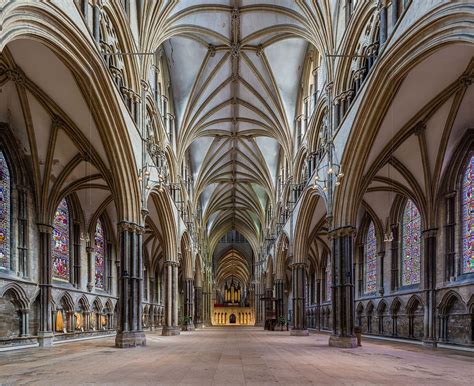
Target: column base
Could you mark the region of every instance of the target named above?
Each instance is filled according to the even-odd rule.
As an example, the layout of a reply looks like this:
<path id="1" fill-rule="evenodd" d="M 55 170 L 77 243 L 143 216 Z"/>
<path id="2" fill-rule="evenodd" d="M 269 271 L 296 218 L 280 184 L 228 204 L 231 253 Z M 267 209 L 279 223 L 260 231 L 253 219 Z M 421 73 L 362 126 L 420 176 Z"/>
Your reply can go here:
<path id="1" fill-rule="evenodd" d="M 431 348 L 437 348 L 437 341 L 430 339 L 425 339 L 427 340 L 422 340 L 422 344 L 424 347 Z"/>
<path id="2" fill-rule="evenodd" d="M 357 346 L 357 338 L 354 336 L 349 337 L 343 336 L 331 335 L 329 339 L 329 346 L 331 347 L 344 348 L 356 348 Z"/>
<path id="3" fill-rule="evenodd" d="M 54 337 L 52 332 L 40 332 L 39 331 L 37 340 L 38 338 L 39 347 L 51 347 L 53 344 L 53 337 Z"/>
<path id="4" fill-rule="evenodd" d="M 309 331 L 306 329 L 291 329 L 290 331 L 290 335 L 293 336 L 307 336 L 309 335 Z"/>
<path id="5" fill-rule="evenodd" d="M 116 348 L 129 348 L 139 346 L 146 346 L 146 339 L 145 335 L 143 331 L 133 331 L 131 332 L 118 332 L 116 336 L 115 343 Z"/>
<path id="6" fill-rule="evenodd" d="M 194 331 L 195 329 L 195 325 L 192 323 L 188 324 L 185 324 L 182 329 L 184 330 L 182 331 Z"/>
<path id="7" fill-rule="evenodd" d="M 179 327 L 173 326 L 163 326 L 162 331 L 162 336 L 171 336 L 180 335 L 180 331 Z"/>

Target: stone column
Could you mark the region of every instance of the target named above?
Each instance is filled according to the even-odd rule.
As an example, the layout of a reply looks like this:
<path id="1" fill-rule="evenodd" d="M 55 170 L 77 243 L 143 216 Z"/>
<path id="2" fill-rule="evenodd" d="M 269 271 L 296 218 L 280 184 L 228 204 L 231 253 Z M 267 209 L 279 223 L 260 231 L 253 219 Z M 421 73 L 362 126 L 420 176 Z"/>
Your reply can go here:
<path id="1" fill-rule="evenodd" d="M 75 328 L 74 323 L 74 311 L 70 310 L 69 309 L 66 313 L 66 320 L 67 318 L 66 324 L 66 328 L 67 332 L 74 332 Z"/>
<path id="2" fill-rule="evenodd" d="M 25 337 L 29 336 L 29 310 L 27 309 L 20 309 L 21 320 L 21 324 L 20 337 Z"/>
<path id="3" fill-rule="evenodd" d="M 178 323 L 178 286 L 177 279 L 178 267 L 175 261 L 169 260 L 165 262 L 165 306 L 164 325 L 162 331 L 162 335 L 167 336 L 176 335 L 180 334 Z"/>
<path id="4" fill-rule="evenodd" d="M 100 8 L 98 5 L 94 5 L 93 10 L 93 33 L 94 39 L 98 44 L 100 40 Z"/>
<path id="5" fill-rule="evenodd" d="M 90 315 L 91 311 L 83 311 L 83 329 L 85 333 L 91 329 L 90 322 Z"/>
<path id="6" fill-rule="evenodd" d="M 18 272 L 24 277 L 30 277 L 30 268 L 28 262 L 28 202 L 28 193 L 25 187 L 17 186 L 18 200 Z"/>
<path id="7" fill-rule="evenodd" d="M 297 336 L 305 336 L 309 334 L 306 326 L 305 303 L 305 280 L 306 282 L 305 264 L 301 262 L 291 264 L 292 278 L 293 306 L 293 325 L 290 334 Z"/>
<path id="8" fill-rule="evenodd" d="M 349 226 L 336 229 L 331 232 L 332 244 L 332 263 L 331 267 L 332 271 L 332 285 L 333 283 L 332 299 L 333 334 L 330 336 L 329 345 L 334 347 L 349 348 L 353 348 L 357 347 L 357 341 L 354 335 L 354 275 L 353 268 L 354 228 Z"/>
<path id="9" fill-rule="evenodd" d="M 265 288 L 264 296 L 265 298 L 265 318 L 264 316 L 265 323 L 264 328 L 266 329 L 270 329 L 270 325 L 267 326 L 266 321 L 270 319 L 273 309 L 272 298 L 273 292 L 272 288 Z"/>
<path id="10" fill-rule="evenodd" d="M 316 298 L 317 306 L 316 311 L 317 309 L 316 320 L 316 326 L 319 331 L 321 330 L 321 306 L 322 302 L 321 295 L 322 291 L 321 290 L 321 279 L 318 278 L 316 282 Z"/>
<path id="11" fill-rule="evenodd" d="M 88 266 L 88 279 L 87 288 L 90 293 L 94 288 L 95 284 L 95 248 L 90 246 L 89 246 L 87 247 L 86 247 Z"/>
<path id="12" fill-rule="evenodd" d="M 194 291 L 195 300 L 194 301 L 194 319 L 195 327 L 198 328 L 202 328 L 202 300 L 203 296 L 202 287 L 199 287 L 195 286 Z"/>
<path id="13" fill-rule="evenodd" d="M 112 330 L 113 328 L 113 312 L 109 312 L 108 314 L 107 325 L 107 329 Z"/>
<path id="14" fill-rule="evenodd" d="M 392 8 L 392 27 L 396 27 L 395 26 L 398 20 L 399 9 L 399 5 L 397 0 L 393 0 L 391 4 Z"/>
<path id="15" fill-rule="evenodd" d="M 123 348 L 139 346 L 146 344 L 146 339 L 142 327 L 142 308 L 143 276 L 142 235 L 144 230 L 142 226 L 126 222 L 119 223 L 120 241 L 120 258 L 121 264 L 120 283 L 118 305 L 118 325 L 116 338 L 115 342 L 117 347 Z"/>
<path id="16" fill-rule="evenodd" d="M 193 331 L 195 328 L 193 321 L 194 317 L 194 279 L 186 279 L 184 285 L 185 283 L 184 296 L 185 294 L 184 303 L 184 316 L 192 318 L 192 319 L 184 322 L 185 329 L 188 331 Z"/>
<path id="17" fill-rule="evenodd" d="M 40 347 L 44 347 L 51 346 L 53 338 L 52 328 L 51 297 L 52 299 L 51 288 L 51 234 L 53 229 L 50 225 L 42 224 L 38 224 L 39 232 L 39 245 L 40 273 L 39 277 L 40 297 L 40 323 L 38 337 Z"/>
<path id="18" fill-rule="evenodd" d="M 380 28 L 380 44 L 383 45 L 387 39 L 388 28 L 387 17 L 388 16 L 387 7 L 384 3 L 384 1 L 380 1 L 379 4 L 379 8 Z"/>
<path id="19" fill-rule="evenodd" d="M 283 298 L 284 294 L 284 285 L 283 280 L 279 279 L 278 278 L 275 282 L 276 302 L 276 316 L 278 321 L 281 317 L 286 319 L 286 315 L 285 315 Z"/>
<path id="20" fill-rule="evenodd" d="M 424 251 L 423 267 L 424 277 L 425 298 L 424 319 L 424 333 L 423 344 L 426 346 L 437 347 L 436 334 L 436 267 L 437 229 L 429 229 L 423 232 L 424 244 L 423 252 Z"/>

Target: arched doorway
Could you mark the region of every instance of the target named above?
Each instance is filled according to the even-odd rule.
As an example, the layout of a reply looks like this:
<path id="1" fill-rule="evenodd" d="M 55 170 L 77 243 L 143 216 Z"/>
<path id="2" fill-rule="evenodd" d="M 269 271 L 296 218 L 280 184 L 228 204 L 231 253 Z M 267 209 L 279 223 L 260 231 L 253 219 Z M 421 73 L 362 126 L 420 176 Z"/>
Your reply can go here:
<path id="1" fill-rule="evenodd" d="M 231 314 L 229 318 L 229 323 L 231 324 L 235 324 L 236 322 L 236 318 L 235 314 Z"/>

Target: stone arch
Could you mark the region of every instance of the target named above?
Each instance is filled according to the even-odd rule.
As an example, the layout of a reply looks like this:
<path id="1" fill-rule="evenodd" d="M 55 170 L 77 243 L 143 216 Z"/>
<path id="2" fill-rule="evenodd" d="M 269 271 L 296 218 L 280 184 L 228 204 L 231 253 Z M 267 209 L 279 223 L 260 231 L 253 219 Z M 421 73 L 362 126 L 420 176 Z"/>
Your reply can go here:
<path id="1" fill-rule="evenodd" d="M 296 155 L 294 171 L 295 181 L 296 184 L 304 184 L 309 178 L 306 161 L 306 159 L 308 155 L 307 150 L 305 146 L 302 146 L 298 151 L 297 155 Z"/>
<path id="2" fill-rule="evenodd" d="M 59 9 L 48 7 L 48 12 L 44 12 L 44 7 L 39 3 L 29 3 L 15 2 L 5 9 L 5 15 L 9 20 L 8 26 L 3 33 L 4 38 L 0 46 L 2 50 L 6 45 L 14 40 L 23 39 L 30 39 L 41 43 L 49 49 L 64 62 L 70 71 L 75 75 L 79 87 L 83 89 L 90 83 L 104 85 L 100 90 L 93 88 L 91 92 L 91 101 L 94 100 L 94 108 L 90 109 L 98 128 L 101 138 L 107 140 L 103 142 L 106 151 L 114 161 L 109 169 L 112 176 L 110 187 L 116 199 L 117 212 L 120 219 L 137 223 L 141 222 L 139 187 L 135 173 L 136 167 L 130 140 L 128 134 L 127 124 L 119 110 L 119 103 L 111 104 L 106 100 L 116 100 L 115 93 L 109 80 L 109 76 L 99 55 L 91 56 L 90 41 L 77 35 L 70 25 L 62 22 L 63 18 Z M 47 217 L 46 212 L 38 213 L 40 223 L 47 223 Z M 78 39 L 70 40 L 71 35 L 80 37 Z M 104 169 L 104 175 L 108 175 L 108 170 Z"/>
<path id="3" fill-rule="evenodd" d="M 334 222 L 336 226 L 353 225 L 357 216 L 357 211 L 361 198 L 372 178 L 372 174 L 364 173 L 365 164 L 375 136 L 373 131 L 378 131 L 380 122 L 389 106 L 388 99 L 392 100 L 397 86 L 391 91 L 383 90 L 387 81 L 386 74 L 391 74 L 391 82 L 395 85 L 400 84 L 409 71 L 417 64 L 432 54 L 434 50 L 438 50 L 450 44 L 457 43 L 473 44 L 474 40 L 467 30 L 467 21 L 463 7 L 455 4 L 451 3 L 430 14 L 397 42 L 397 47 L 378 60 L 378 64 L 374 69 L 370 86 L 366 91 L 364 100 L 377 100 L 376 105 L 370 103 L 361 105 L 352 125 L 356 129 L 352 130 L 347 141 L 341 163 L 352 171 L 344 180 L 339 191 L 335 194 Z M 452 28 L 448 31 L 437 27 L 447 22 L 448 18 Z M 417 35 L 417 45 L 403 44 Z M 419 204 L 421 210 L 425 212 L 425 205 Z M 432 41 L 436 41 L 436 48 L 433 47 Z M 357 128 L 365 128 L 363 133 Z M 374 130 L 365 130 L 371 126 Z"/>
<path id="4" fill-rule="evenodd" d="M 367 327 L 367 333 L 372 334 L 373 332 L 373 317 L 374 305 L 372 301 L 369 301 L 366 307 L 366 311 Z"/>
<path id="5" fill-rule="evenodd" d="M 15 283 L 9 283 L 2 288 L 0 292 L 0 297 L 9 297 L 18 309 L 28 309 L 30 305 L 29 299 L 25 291 L 19 284 Z"/>
<path id="6" fill-rule="evenodd" d="M 423 328 L 424 310 L 424 305 L 422 301 L 418 295 L 412 295 L 408 301 L 406 307 L 406 313 L 408 317 L 408 335 L 410 338 L 421 339 L 424 334 Z"/>
<path id="7" fill-rule="evenodd" d="M 395 297 L 391 304 L 390 309 L 392 316 L 397 315 L 400 310 L 402 306 L 402 305 L 401 301 L 399 297 Z"/>
<path id="8" fill-rule="evenodd" d="M 389 326 L 387 323 L 389 321 L 387 317 L 387 312 L 388 308 L 386 303 L 385 300 L 382 300 L 378 303 L 377 308 L 378 330 L 378 334 L 380 335 L 384 335 L 387 333 Z"/>
<path id="9" fill-rule="evenodd" d="M 284 280 L 287 262 L 287 257 L 289 246 L 290 241 L 287 234 L 283 231 L 280 235 L 276 243 L 277 247 L 276 252 L 276 265 L 275 270 L 277 280 Z"/>
<path id="10" fill-rule="evenodd" d="M 324 218 L 327 208 L 325 200 L 321 194 L 317 190 L 317 188 L 311 188 L 305 190 L 302 197 L 299 211 L 295 226 L 294 236 L 294 240 L 292 240 L 293 250 L 293 255 L 296 262 L 304 262 L 305 258 L 306 258 L 309 246 L 307 240 L 316 210 L 320 211 L 319 215 Z"/>
<path id="11" fill-rule="evenodd" d="M 439 308 L 440 326 L 440 340 L 448 342 L 462 344 L 467 344 L 471 341 L 470 330 L 472 321 L 465 303 L 460 295 L 455 290 L 449 290 L 443 297 L 438 308 Z"/>
<path id="12" fill-rule="evenodd" d="M 377 6 L 375 2 L 366 2 L 362 1 L 360 6 L 355 9 L 349 23 L 346 28 L 342 42 L 343 52 L 346 52 L 361 55 L 367 55 L 367 47 L 372 44 L 376 43 L 376 33 L 378 29 Z M 363 68 L 364 64 L 361 58 L 356 58 L 348 57 L 342 59 L 342 64 L 337 67 L 334 89 L 336 90 L 336 95 L 349 89 L 352 87 L 351 81 L 354 75 L 352 70 L 354 63 L 358 65 L 358 68 Z M 362 38 L 365 31 L 365 39 Z M 368 68 L 364 74 L 366 76 Z"/>
<path id="13" fill-rule="evenodd" d="M 59 299 L 58 305 L 60 305 L 64 311 L 73 311 L 75 308 L 75 304 L 71 295 L 69 292 L 65 291 L 66 292 L 63 292 Z"/>
<path id="14" fill-rule="evenodd" d="M 84 311 L 87 312 L 91 310 L 90 304 L 88 298 L 84 295 L 82 295 L 78 302 L 79 307 Z"/>
<path id="15" fill-rule="evenodd" d="M 181 265 L 184 277 L 184 279 L 190 280 L 194 278 L 193 271 L 194 266 L 192 260 L 192 241 L 188 231 L 184 231 L 181 237 L 180 245 L 181 255 Z"/>
<path id="16" fill-rule="evenodd" d="M 152 187 L 148 196 L 149 205 L 154 205 L 161 227 L 161 233 L 163 244 L 163 253 L 170 261 L 178 262 L 178 232 L 173 210 L 173 204 L 170 197 L 162 191 L 161 192 L 153 187 Z"/>

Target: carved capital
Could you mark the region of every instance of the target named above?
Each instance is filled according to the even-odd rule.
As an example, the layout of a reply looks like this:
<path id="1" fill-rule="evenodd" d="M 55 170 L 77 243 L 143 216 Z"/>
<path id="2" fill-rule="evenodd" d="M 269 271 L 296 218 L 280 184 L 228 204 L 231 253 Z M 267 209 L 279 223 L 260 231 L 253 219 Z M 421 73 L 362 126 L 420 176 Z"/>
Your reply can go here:
<path id="1" fill-rule="evenodd" d="M 427 239 L 428 238 L 433 238 L 437 237 L 438 228 L 431 228 L 433 229 L 428 229 L 423 231 L 422 234 L 423 238 Z"/>
<path id="2" fill-rule="evenodd" d="M 344 226 L 338 228 L 332 229 L 329 233 L 329 238 L 332 239 L 338 238 L 340 237 L 351 236 L 355 237 L 357 233 L 357 231 L 355 227 L 351 226 Z"/>
<path id="3" fill-rule="evenodd" d="M 47 224 L 37 224 L 38 228 L 40 233 L 47 233 L 51 234 L 53 230 L 53 227 L 51 225 Z"/>
<path id="4" fill-rule="evenodd" d="M 335 82 L 329 82 L 326 86 L 326 92 L 330 93 L 328 92 L 332 91 L 334 83 Z"/>

